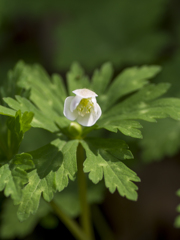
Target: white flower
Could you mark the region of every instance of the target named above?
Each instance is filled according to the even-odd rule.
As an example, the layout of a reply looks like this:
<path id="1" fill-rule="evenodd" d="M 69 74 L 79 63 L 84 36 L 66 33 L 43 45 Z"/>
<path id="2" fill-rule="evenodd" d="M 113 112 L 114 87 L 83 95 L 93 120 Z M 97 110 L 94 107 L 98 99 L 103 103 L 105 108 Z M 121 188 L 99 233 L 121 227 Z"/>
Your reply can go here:
<path id="1" fill-rule="evenodd" d="M 89 126 L 87 127 L 94 125 L 96 122 L 100 117 L 102 113 L 100 106 L 97 103 L 96 98 L 98 95 L 94 92 L 88 89 L 78 89 L 73 91 L 73 93 L 77 95 L 73 97 L 72 96 L 68 97 L 65 99 L 64 108 L 64 112 L 65 117 L 72 121 L 77 120 L 77 122 L 83 126 Z"/>

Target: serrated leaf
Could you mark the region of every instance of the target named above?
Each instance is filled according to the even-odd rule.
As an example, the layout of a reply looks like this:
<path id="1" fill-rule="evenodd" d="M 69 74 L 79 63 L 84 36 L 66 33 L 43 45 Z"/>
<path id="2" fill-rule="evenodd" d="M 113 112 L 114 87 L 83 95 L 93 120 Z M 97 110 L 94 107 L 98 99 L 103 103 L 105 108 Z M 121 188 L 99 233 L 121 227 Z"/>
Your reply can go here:
<path id="1" fill-rule="evenodd" d="M 160 96 L 166 92 L 170 85 L 166 83 L 162 83 L 157 85 L 150 85 L 145 87 L 122 102 L 116 105 L 110 110 L 102 116 L 102 117 L 98 122 L 98 128 L 105 128 L 111 131 L 118 131 L 115 129 L 119 129 L 124 135 L 140 138 L 142 137 L 141 132 L 136 128 L 140 128 L 142 126 L 137 122 L 133 120 L 139 119 L 151 122 L 156 122 L 156 119 L 170 117 L 176 120 L 180 120 L 180 110 L 179 112 L 180 104 L 180 100 L 173 98 L 162 98 L 155 100 L 156 98 Z"/>
<path id="2" fill-rule="evenodd" d="M 31 155 L 27 153 L 23 153 L 15 155 L 11 161 L 10 162 L 10 167 L 11 171 L 18 169 L 16 168 L 27 171 L 28 170 L 32 169 L 36 166 L 34 164 L 32 155 Z"/>
<path id="3" fill-rule="evenodd" d="M 167 156 L 169 157 L 177 154 L 180 148 L 180 122 L 172 119 L 163 119 L 165 120 L 160 120 L 155 124 L 152 125 L 148 123 L 144 123 L 143 134 L 144 138 L 143 141 L 139 142 L 142 150 L 142 159 L 148 162 L 156 160 L 160 160 Z M 180 62 L 180 53 L 179 51 L 169 59 L 163 64 L 163 71 L 157 76 L 156 82 L 166 82 L 166 81 L 171 83 L 171 87 L 168 91 L 165 96 L 168 97 L 180 97 L 179 79 L 180 75 L 180 70 L 179 66 Z"/>
<path id="4" fill-rule="evenodd" d="M 7 197 L 11 196 L 15 204 L 19 203 L 21 196 L 21 188 L 15 184 L 13 177 L 8 164 L 4 164 L 0 169 L 0 191 L 4 191 L 5 196 Z"/>
<path id="5" fill-rule="evenodd" d="M 29 91 L 23 91 L 22 88 L 18 87 L 18 85 L 17 84 L 20 77 L 24 68 L 24 63 L 23 61 L 19 61 L 12 70 L 9 70 L 7 75 L 7 79 L 4 83 L 0 88 L 0 92 L 1 98 L 8 97 L 14 97 L 15 95 L 19 95 L 28 97 L 29 95 Z M 4 105 L 4 103 L 3 101 L 2 103 L 0 99 L 1 104 Z"/>
<path id="6" fill-rule="evenodd" d="M 142 138 L 142 134 L 140 130 L 136 129 L 138 128 L 142 128 L 142 126 L 139 122 L 130 120 L 122 120 L 118 121 L 111 121 L 108 126 L 108 121 L 104 124 L 104 128 L 108 130 L 113 132 L 117 132 L 117 130 L 118 130 L 124 134 L 124 135 L 129 136 L 136 138 Z"/>
<path id="7" fill-rule="evenodd" d="M 29 112 L 25 112 L 21 117 L 21 112 L 20 110 L 16 112 L 15 117 L 8 118 L 7 125 L 8 129 L 7 138 L 7 144 L 5 141 L 6 151 L 7 151 L 5 155 L 1 160 L 0 177 L 0 191 L 4 190 L 5 196 L 9 196 L 13 199 L 15 204 L 18 204 L 21 198 L 22 191 L 21 191 L 24 186 L 28 181 L 28 178 L 26 170 L 29 170 L 35 167 L 32 161 L 32 155 L 25 153 L 19 154 L 15 154 L 18 152 L 20 144 L 23 138 L 26 131 L 30 129 L 30 124 L 33 117 L 33 113 Z"/>
<path id="8" fill-rule="evenodd" d="M 144 109 L 142 108 L 146 107 L 146 103 L 148 103 L 166 93 L 170 86 L 170 84 L 168 83 L 160 83 L 162 84 L 153 85 L 155 84 L 150 84 L 146 86 L 139 91 L 135 93 L 123 101 L 117 104 L 106 113 L 103 118 L 109 118 L 113 116 L 119 115 L 128 112 L 130 112 L 135 109 Z"/>
<path id="9" fill-rule="evenodd" d="M 56 163 L 52 160 L 51 164 L 48 163 L 48 170 L 46 165 L 44 170 L 41 162 L 37 159 L 35 159 L 35 164 L 38 168 L 28 174 L 29 182 L 24 188 L 22 192 L 22 196 L 20 204 L 18 210 L 18 217 L 20 221 L 23 221 L 36 212 L 38 208 L 41 195 L 43 195 L 43 198 L 48 202 L 52 200 L 56 191 L 61 191 L 69 184 L 69 179 L 74 180 L 74 177 L 77 170 L 76 157 L 76 153 L 78 142 L 77 140 L 73 140 L 66 143 L 67 142 L 57 139 L 50 144 L 53 145 L 62 153 L 64 157 L 61 165 Z M 43 148 L 40 149 L 39 155 L 42 159 L 47 166 L 48 154 L 53 156 L 58 157 L 57 149 L 50 147 L 47 151 Z M 34 153 L 32 152 L 37 158 L 38 154 L 38 150 Z M 43 151 L 43 158 L 42 158 L 40 152 Z M 58 164 L 60 166 L 58 169 Z M 51 159 L 48 160 L 51 161 Z"/>
<path id="10" fill-rule="evenodd" d="M 8 105 L 10 107 L 14 109 L 15 110 L 21 110 L 22 112 L 22 113 L 27 111 L 27 110 L 32 112 L 34 113 L 34 117 L 32 121 L 32 127 L 36 127 L 41 128 L 48 130 L 52 132 L 57 131 L 58 129 L 50 115 L 46 115 L 36 107 L 28 100 L 19 96 L 16 96 L 16 100 L 11 98 L 4 98 L 4 100 Z M 59 121 L 59 118 L 58 119 Z M 63 119 L 64 121 L 64 118 Z"/>
<path id="11" fill-rule="evenodd" d="M 26 90 L 27 91 L 31 90 L 30 98 L 31 102 L 27 99 L 16 95 L 16 100 L 9 98 L 3 98 L 10 108 L 15 109 L 16 111 L 20 110 L 24 113 L 26 111 L 32 111 L 35 115 L 34 120 L 33 118 L 32 126 L 35 127 L 43 128 L 52 132 L 57 131 L 58 129 L 55 122 L 62 128 L 66 127 L 69 123 L 69 120 L 64 117 L 63 114 L 64 101 L 66 97 L 66 92 L 62 78 L 57 74 L 52 75 L 52 82 L 48 75 L 42 67 L 36 64 L 31 66 L 23 63 L 24 62 L 19 62 L 13 71 L 11 71 L 11 75 L 15 74 L 20 65 L 20 71 L 18 71 L 17 78 L 18 86 Z M 10 109 L 0 106 L 0 114 L 14 116 L 14 112 Z M 32 102 L 35 104 L 33 106 Z"/>
<path id="12" fill-rule="evenodd" d="M 22 194 L 22 189 L 24 186 L 28 181 L 28 176 L 26 170 L 28 170 L 34 168 L 34 165 L 32 161 L 32 157 L 31 155 L 26 153 L 21 153 L 23 154 L 19 154 L 15 155 L 13 159 L 11 160 L 9 164 L 6 164 L 0 167 L 0 191 L 4 190 L 4 193 L 6 197 L 11 196 L 14 202 L 14 204 L 19 204 Z"/>
<path id="13" fill-rule="evenodd" d="M 104 63 L 101 67 L 100 70 L 96 69 L 93 74 L 92 79 L 91 88 L 99 95 L 98 102 L 101 102 L 101 98 L 103 101 L 103 94 L 111 80 L 113 73 L 113 68 L 111 63 L 110 62 L 106 62 L 108 63 Z"/>
<path id="14" fill-rule="evenodd" d="M 72 180 L 74 180 L 75 173 L 77 172 L 77 168 L 76 155 L 77 147 L 79 143 L 79 141 L 77 140 L 73 140 L 68 142 L 67 143 L 63 148 L 62 151 L 64 158 L 63 157 L 63 162 L 56 175 L 57 189 L 58 191 L 62 191 L 68 184 L 69 183 L 69 179 Z"/>
<path id="15" fill-rule="evenodd" d="M 24 133 L 30 129 L 31 127 L 31 125 L 30 124 L 33 118 L 34 114 L 31 112 L 24 112 L 24 113 L 21 117 L 21 112 L 20 110 L 16 112 L 15 117 L 13 117 L 9 118 L 7 122 L 7 126 L 9 130 L 8 141 L 8 154 L 10 159 L 14 154 L 15 154 L 18 152 L 21 142 L 24 136 Z"/>
<path id="16" fill-rule="evenodd" d="M 110 192 L 112 193 L 117 189 L 120 195 L 126 197 L 131 200 L 137 200 L 137 194 L 136 190 L 138 189 L 136 185 L 131 181 L 139 182 L 140 180 L 135 173 L 127 167 L 119 160 L 129 159 L 133 158 L 133 157 L 127 146 L 124 141 L 119 140 L 115 139 L 99 139 L 87 139 L 86 142 L 84 141 L 81 142 L 86 152 L 87 158 L 84 163 L 84 171 L 89 173 L 89 178 L 95 183 L 97 183 L 104 177 L 106 187 L 109 188 Z"/>
<path id="17" fill-rule="evenodd" d="M 105 110 L 109 109 L 109 107 L 113 106 L 116 101 L 127 94 L 131 93 L 141 88 L 146 84 L 149 82 L 147 80 L 155 76 L 161 69 L 159 66 L 143 66 L 139 68 L 135 67 L 129 68 L 126 69 L 115 78 L 113 82 L 110 86 L 107 92 L 105 102 L 103 106 L 102 106 L 104 111 Z"/>
<path id="18" fill-rule="evenodd" d="M 90 83 L 88 77 L 84 75 L 84 71 L 82 67 L 81 67 L 79 63 L 75 62 L 71 65 L 70 71 L 68 72 L 66 78 L 67 76 L 68 91 L 69 95 L 73 95 L 72 92 L 73 91 L 77 89 L 85 88 L 89 88 Z"/>
<path id="19" fill-rule="evenodd" d="M 52 80 L 51 82 L 51 78 L 48 75 L 46 71 L 39 65 L 37 64 L 33 64 L 35 65 L 24 65 L 24 68 L 21 75 L 19 76 L 18 85 L 22 88 L 26 89 L 26 90 L 30 89 L 31 91 L 30 99 L 38 108 L 40 110 L 46 115 L 50 115 L 53 119 L 54 116 L 63 116 L 63 111 L 64 101 L 66 97 L 66 91 L 62 81 L 62 78 L 57 74 L 53 75 Z"/>
<path id="20" fill-rule="evenodd" d="M 34 151 L 30 152 L 33 158 L 33 161 L 37 170 L 37 172 L 40 178 L 41 179 L 45 178 L 51 171 L 56 172 L 59 168 L 61 165 L 63 161 L 63 155 L 61 151 L 60 151 L 66 143 L 65 141 L 60 141 L 58 145 L 58 149 L 54 144 L 49 144 L 42 147 Z"/>

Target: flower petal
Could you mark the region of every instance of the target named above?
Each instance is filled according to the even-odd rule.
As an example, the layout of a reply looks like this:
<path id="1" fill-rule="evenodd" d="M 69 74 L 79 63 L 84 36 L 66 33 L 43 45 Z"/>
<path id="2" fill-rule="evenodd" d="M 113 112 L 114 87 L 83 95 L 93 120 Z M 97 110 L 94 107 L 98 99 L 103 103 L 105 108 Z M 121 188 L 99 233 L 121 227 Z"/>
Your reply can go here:
<path id="1" fill-rule="evenodd" d="M 87 114 L 83 117 L 82 116 L 78 116 L 76 120 L 77 120 L 77 122 L 83 126 L 85 126 L 89 127 L 95 124 L 97 120 L 98 120 L 102 113 L 100 106 L 97 103 L 96 105 L 96 111 L 92 111 L 91 113 Z"/>
<path id="2" fill-rule="evenodd" d="M 92 113 L 88 113 L 90 114 L 86 114 L 83 118 L 82 116 L 78 116 L 76 120 L 77 120 L 77 122 L 83 126 L 88 126 L 88 127 L 93 125 L 95 121 L 94 122 L 93 114 Z"/>
<path id="3" fill-rule="evenodd" d="M 82 98 L 89 98 L 98 96 L 96 93 L 88 89 L 84 88 L 85 89 L 79 89 L 72 91 L 73 93 Z"/>
<path id="4" fill-rule="evenodd" d="M 67 97 L 65 100 L 64 105 L 64 109 L 63 113 L 65 116 L 67 118 L 72 121 L 76 119 L 78 115 L 77 111 L 73 111 L 73 113 L 70 109 L 70 107 L 72 100 L 75 98 L 73 97 Z"/>
<path id="5" fill-rule="evenodd" d="M 74 99 L 71 101 L 70 108 L 71 112 L 73 112 L 79 104 L 82 99 L 82 97 L 76 96 L 72 98 Z"/>
<path id="6" fill-rule="evenodd" d="M 97 105 L 97 101 L 95 97 L 92 97 L 91 99 L 94 105 L 95 110 L 97 108 L 95 106 Z"/>
<path id="7" fill-rule="evenodd" d="M 94 110 L 96 114 L 97 120 L 96 121 L 99 119 L 102 113 L 102 111 L 99 105 L 99 104 L 96 103 L 94 106 Z"/>

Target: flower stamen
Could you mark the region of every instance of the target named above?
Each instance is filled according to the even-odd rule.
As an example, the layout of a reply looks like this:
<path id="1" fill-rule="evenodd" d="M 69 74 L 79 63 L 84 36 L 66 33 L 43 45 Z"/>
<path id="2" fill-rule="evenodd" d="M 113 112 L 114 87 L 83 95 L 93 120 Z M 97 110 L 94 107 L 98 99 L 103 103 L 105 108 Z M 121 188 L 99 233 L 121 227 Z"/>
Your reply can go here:
<path id="1" fill-rule="evenodd" d="M 83 98 L 80 102 L 76 109 L 79 115 L 83 117 L 87 114 L 90 113 L 94 106 L 94 105 L 91 98 Z"/>

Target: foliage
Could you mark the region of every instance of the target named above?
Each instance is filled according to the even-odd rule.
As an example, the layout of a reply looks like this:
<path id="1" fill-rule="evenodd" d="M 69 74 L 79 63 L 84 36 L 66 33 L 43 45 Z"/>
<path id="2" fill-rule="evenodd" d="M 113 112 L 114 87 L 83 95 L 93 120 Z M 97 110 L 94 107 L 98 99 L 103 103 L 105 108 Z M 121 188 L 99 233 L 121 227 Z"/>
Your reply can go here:
<path id="1" fill-rule="evenodd" d="M 134 158 L 125 142 L 117 139 L 87 138 L 83 140 L 74 139 L 70 140 L 63 138 L 64 134 L 70 137 L 69 127 L 70 121 L 63 116 L 63 106 L 64 100 L 67 95 L 62 79 L 59 75 L 55 74 L 50 78 L 43 68 L 37 65 L 27 65 L 19 61 L 14 70 L 20 69 L 17 82 L 18 87 L 30 92 L 29 100 L 18 95 L 13 98 L 8 97 L 4 98 L 5 103 L 11 108 L 0 106 L 0 113 L 11 117 L 7 122 L 7 127 L 11 133 L 8 143 L 10 155 L 7 159 L 12 159 L 1 166 L 1 190 L 5 189 L 5 196 L 11 196 L 15 204 L 19 205 L 17 212 L 19 220 L 23 221 L 38 210 L 41 193 L 46 201 L 51 201 L 57 191 L 61 191 L 68 186 L 69 180 L 74 180 L 77 169 L 76 154 L 78 144 L 81 143 L 86 153 L 87 158 L 84 163 L 84 171 L 89 173 L 89 179 L 96 184 L 104 177 L 106 187 L 113 193 L 117 187 L 119 194 L 131 200 L 137 200 L 137 187 L 132 181 L 136 182 L 140 180 L 133 171 L 126 166 L 124 160 Z M 95 70 L 90 83 L 79 63 L 74 63 L 67 75 L 68 91 L 86 86 L 95 91 L 97 90 L 99 97 L 98 101 L 103 111 L 103 115 L 96 125 L 90 128 L 82 128 L 84 137 L 89 131 L 102 128 L 117 133 L 117 129 L 127 136 L 138 138 L 142 137 L 140 130 L 141 126 L 137 119 L 151 122 L 155 122 L 157 118 L 164 118 L 168 116 L 176 120 L 180 120 L 180 114 L 177 109 L 180 107 L 180 100 L 175 98 L 159 98 L 169 89 L 169 84 L 161 83 L 157 85 L 148 83 L 148 80 L 159 72 L 160 68 L 156 66 L 144 66 L 139 68 L 135 67 L 129 68 L 116 77 L 110 86 L 110 82 L 113 75 L 113 69 L 111 63 L 105 63 L 100 70 Z M 32 127 L 45 129 L 51 132 L 58 133 L 55 140 L 48 144 L 34 151 L 18 154 L 18 150 L 24 134 L 30 127 L 30 121 Z M 102 79 L 106 80 L 102 88 Z"/>
<path id="2" fill-rule="evenodd" d="M 120 195 L 136 200 L 137 196 L 137 187 L 133 182 L 140 181 L 135 173 L 136 169 L 137 159 L 150 163 L 155 160 L 162 160 L 165 156 L 172 157 L 179 152 L 180 142 L 179 107 L 179 68 L 180 60 L 179 43 L 180 31 L 179 5 L 178 1 L 162 0 L 156 1 L 138 0 L 134 1 L 128 0 L 111 0 L 85 2 L 81 0 L 75 2 L 69 1 L 46 0 L 42 2 L 30 0 L 24 2 L 19 0 L 13 2 L 2 0 L 0 4 L 0 84 L 0 185 L 0 189 L 6 197 L 11 197 L 17 206 L 11 211 L 18 211 L 19 218 L 24 219 L 31 215 L 23 224 L 34 218 L 34 227 L 39 220 L 32 214 L 41 209 L 41 196 L 47 201 L 58 198 L 57 204 L 64 198 L 61 208 L 65 211 L 69 208 L 67 198 L 77 203 L 77 195 L 72 192 L 74 182 L 68 180 L 76 179 L 76 158 L 69 157 L 70 153 L 75 155 L 77 147 L 80 142 L 84 147 L 87 157 L 84 163 L 84 170 L 91 179 L 97 196 L 98 190 L 96 182 L 103 178 L 106 186 L 112 193 L 117 189 Z M 73 137 L 69 121 L 63 115 L 64 98 L 72 94 L 72 90 L 87 87 L 99 94 L 97 100 L 103 111 L 103 115 L 94 127 L 82 129 L 82 140 L 76 139 L 76 132 Z M 8 69 L 12 68 L 19 59 L 23 59 L 28 63 L 38 62 L 45 66 L 47 72 L 38 64 L 32 65 L 19 61 L 15 67 L 6 74 Z M 25 202 L 28 197 L 28 191 L 37 190 L 28 199 L 31 204 L 27 212 L 21 213 L 26 209 Z M 109 137 L 114 144 L 111 149 L 105 147 L 107 140 L 103 137 Z M 76 216 L 80 213 L 76 206 L 69 215 Z M 117 152 L 114 139 L 118 139 L 121 151 Z M 78 61 L 72 65 L 64 80 L 65 72 L 74 60 Z M 105 145 L 93 144 L 95 137 Z M 23 227 L 17 227 L 24 237 L 27 232 L 23 234 Z M 136 159 L 132 160 L 133 156 L 127 146 L 132 149 Z M 56 71 L 60 72 L 63 78 L 58 74 L 47 74 Z M 127 172 L 123 177 L 115 172 Z M 88 74 L 83 69 L 77 62 L 82 63 Z M 15 230 L 14 224 L 14 236 L 21 236 Z M 163 72 L 160 67 L 150 64 L 157 64 L 162 66 Z M 145 63 L 151 66 L 140 66 Z M 91 74 L 92 69 L 99 67 Z M 89 189 L 88 195 L 93 195 Z M 10 233 L 7 229 L 1 231 Z"/>
<path id="3" fill-rule="evenodd" d="M 146 161 L 159 160 L 166 156 L 172 156 L 178 152 L 180 145 L 179 146 L 180 140 L 180 128 L 179 121 L 175 121 L 171 119 L 166 119 L 163 121 L 159 121 L 154 125 L 150 127 L 149 124 L 145 124 L 143 132 L 144 140 L 140 144 L 142 151 L 143 160 Z M 167 98 L 172 95 L 176 97 L 180 97 L 179 84 L 179 77 L 180 73 L 179 71 L 180 55 L 178 52 L 174 57 L 164 64 L 162 74 L 161 72 L 157 79 L 158 82 L 167 81 L 170 79 L 172 84 L 169 90 L 166 94 Z"/>

